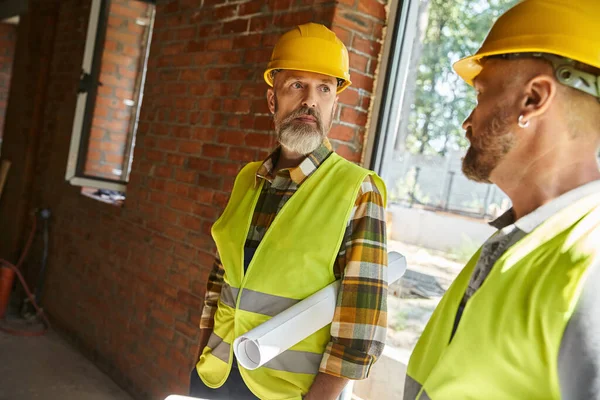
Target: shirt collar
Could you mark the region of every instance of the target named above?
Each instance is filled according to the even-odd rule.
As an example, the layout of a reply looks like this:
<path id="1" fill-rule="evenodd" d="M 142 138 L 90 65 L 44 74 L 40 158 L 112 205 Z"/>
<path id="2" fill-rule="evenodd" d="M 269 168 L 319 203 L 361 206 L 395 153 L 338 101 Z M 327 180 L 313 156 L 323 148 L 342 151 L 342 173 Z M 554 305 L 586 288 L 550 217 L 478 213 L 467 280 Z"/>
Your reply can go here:
<path id="1" fill-rule="evenodd" d="M 577 201 L 595 193 L 600 192 L 600 179 L 586 184 L 565 193 L 540 207 L 516 221 L 514 219 L 514 213 L 512 208 L 490 223 L 490 225 L 500 230 L 512 224 L 525 233 L 529 233 L 532 231 L 553 215 Z"/>
<path id="2" fill-rule="evenodd" d="M 278 171 L 278 174 L 289 174 L 290 179 L 298 186 L 302 184 L 329 156 L 333 151 L 332 147 L 328 139 L 326 137 L 321 145 L 304 159 L 298 166 L 291 168 Z M 256 174 L 255 187 L 259 185 L 261 179 L 265 179 L 271 181 L 275 178 L 272 173 L 277 162 L 281 149 L 279 146 L 267 157 L 258 170 Z"/>

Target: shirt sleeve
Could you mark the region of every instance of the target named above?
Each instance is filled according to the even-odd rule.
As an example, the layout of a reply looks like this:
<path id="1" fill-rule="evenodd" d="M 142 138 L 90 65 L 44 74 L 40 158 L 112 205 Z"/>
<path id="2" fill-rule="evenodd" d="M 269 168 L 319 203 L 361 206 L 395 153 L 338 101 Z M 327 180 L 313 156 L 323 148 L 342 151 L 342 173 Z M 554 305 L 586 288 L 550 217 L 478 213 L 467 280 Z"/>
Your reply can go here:
<path id="1" fill-rule="evenodd" d="M 385 344 L 387 325 L 387 284 L 386 280 L 387 252 L 384 201 L 374 182 L 369 175 L 362 184 L 346 230 L 345 238 L 336 262 L 337 274 L 342 278 L 334 317 L 331 327 L 331 340 L 326 349 L 320 367 L 320 372 L 355 380 L 367 378 L 371 366 L 381 354 Z"/>
<path id="2" fill-rule="evenodd" d="M 213 267 L 208 279 L 207 288 L 205 295 L 204 304 L 200 321 L 200 329 L 212 329 L 214 326 L 214 315 L 217 309 L 219 299 L 224 279 L 224 269 L 218 254 L 217 254 L 214 262 Z"/>
<path id="3" fill-rule="evenodd" d="M 600 398 L 600 263 L 595 263 L 587 278 L 575 311 L 567 325 L 561 343 L 558 362 L 558 370 L 561 398 L 565 400 L 573 400 L 596 399 Z"/>

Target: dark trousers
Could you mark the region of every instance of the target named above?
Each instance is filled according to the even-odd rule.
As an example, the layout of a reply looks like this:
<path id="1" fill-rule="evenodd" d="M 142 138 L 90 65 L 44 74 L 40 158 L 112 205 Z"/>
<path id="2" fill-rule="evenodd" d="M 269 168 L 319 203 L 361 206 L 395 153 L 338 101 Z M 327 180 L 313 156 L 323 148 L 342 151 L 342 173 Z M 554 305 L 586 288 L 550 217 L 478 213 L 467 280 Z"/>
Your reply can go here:
<path id="1" fill-rule="evenodd" d="M 246 386 L 242 378 L 235 359 L 229 376 L 221 388 L 213 389 L 206 386 L 199 377 L 195 367 L 192 369 L 190 380 L 190 396 L 193 397 L 209 400 L 253 400 L 257 398 Z"/>

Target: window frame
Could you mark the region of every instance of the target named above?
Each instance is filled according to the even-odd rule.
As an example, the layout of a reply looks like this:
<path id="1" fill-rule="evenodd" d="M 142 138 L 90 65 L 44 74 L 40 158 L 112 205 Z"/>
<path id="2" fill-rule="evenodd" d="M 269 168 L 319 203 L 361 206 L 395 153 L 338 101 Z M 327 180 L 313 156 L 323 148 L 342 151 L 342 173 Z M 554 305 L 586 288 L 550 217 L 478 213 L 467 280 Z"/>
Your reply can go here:
<path id="1" fill-rule="evenodd" d="M 416 33 L 415 29 L 409 28 L 416 25 L 418 15 L 419 1 L 411 0 L 390 0 L 390 7 L 388 31 L 383 44 L 380 68 L 374 93 L 381 93 L 381 96 L 375 96 L 371 120 L 372 122 L 368 128 L 364 157 L 364 165 L 382 176 L 386 174 L 384 160 L 388 159 L 389 153 L 393 151 L 400 122 L 401 114 L 401 106 L 404 100 L 404 86 L 409 74 L 409 68 L 412 50 L 412 46 Z"/>
<path id="2" fill-rule="evenodd" d="M 127 184 L 127 179 L 113 179 L 88 175 L 84 173 L 95 106 L 105 42 L 108 26 L 108 20 L 111 0 L 92 0 L 88 20 L 88 25 L 79 83 L 68 158 L 65 178 L 71 185 L 126 192 Z M 156 4 L 156 0 L 133 0 L 152 4 Z M 134 135 L 128 140 L 127 147 L 132 145 L 128 142 L 134 140 Z"/>

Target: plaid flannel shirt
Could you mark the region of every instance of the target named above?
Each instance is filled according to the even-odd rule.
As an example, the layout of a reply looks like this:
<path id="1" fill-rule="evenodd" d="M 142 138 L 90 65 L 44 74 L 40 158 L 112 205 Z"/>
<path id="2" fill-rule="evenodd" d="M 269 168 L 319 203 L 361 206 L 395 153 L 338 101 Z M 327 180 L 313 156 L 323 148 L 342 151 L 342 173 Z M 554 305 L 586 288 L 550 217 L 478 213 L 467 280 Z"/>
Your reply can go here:
<path id="1" fill-rule="evenodd" d="M 355 380 L 367 378 L 372 363 L 382 354 L 386 336 L 387 322 L 387 285 L 384 274 L 387 262 L 385 214 L 382 196 L 369 175 L 362 184 L 346 228 L 345 235 L 334 268 L 336 279 L 342 279 L 334 319 L 331 326 L 331 340 L 326 349 L 320 367 L 320 372 Z M 333 152 L 329 141 L 325 140 L 323 144 L 295 168 L 281 170 L 273 177 L 272 172 L 280 150 L 275 151 L 265 160 L 257 173 L 257 184 L 261 179 L 265 182 L 253 215 L 252 223 L 246 241 L 246 247 L 256 248 L 277 214 L 299 187 L 325 160 Z M 223 282 L 224 269 L 217 254 L 208 282 L 200 328 L 212 329 L 218 300 Z"/>

